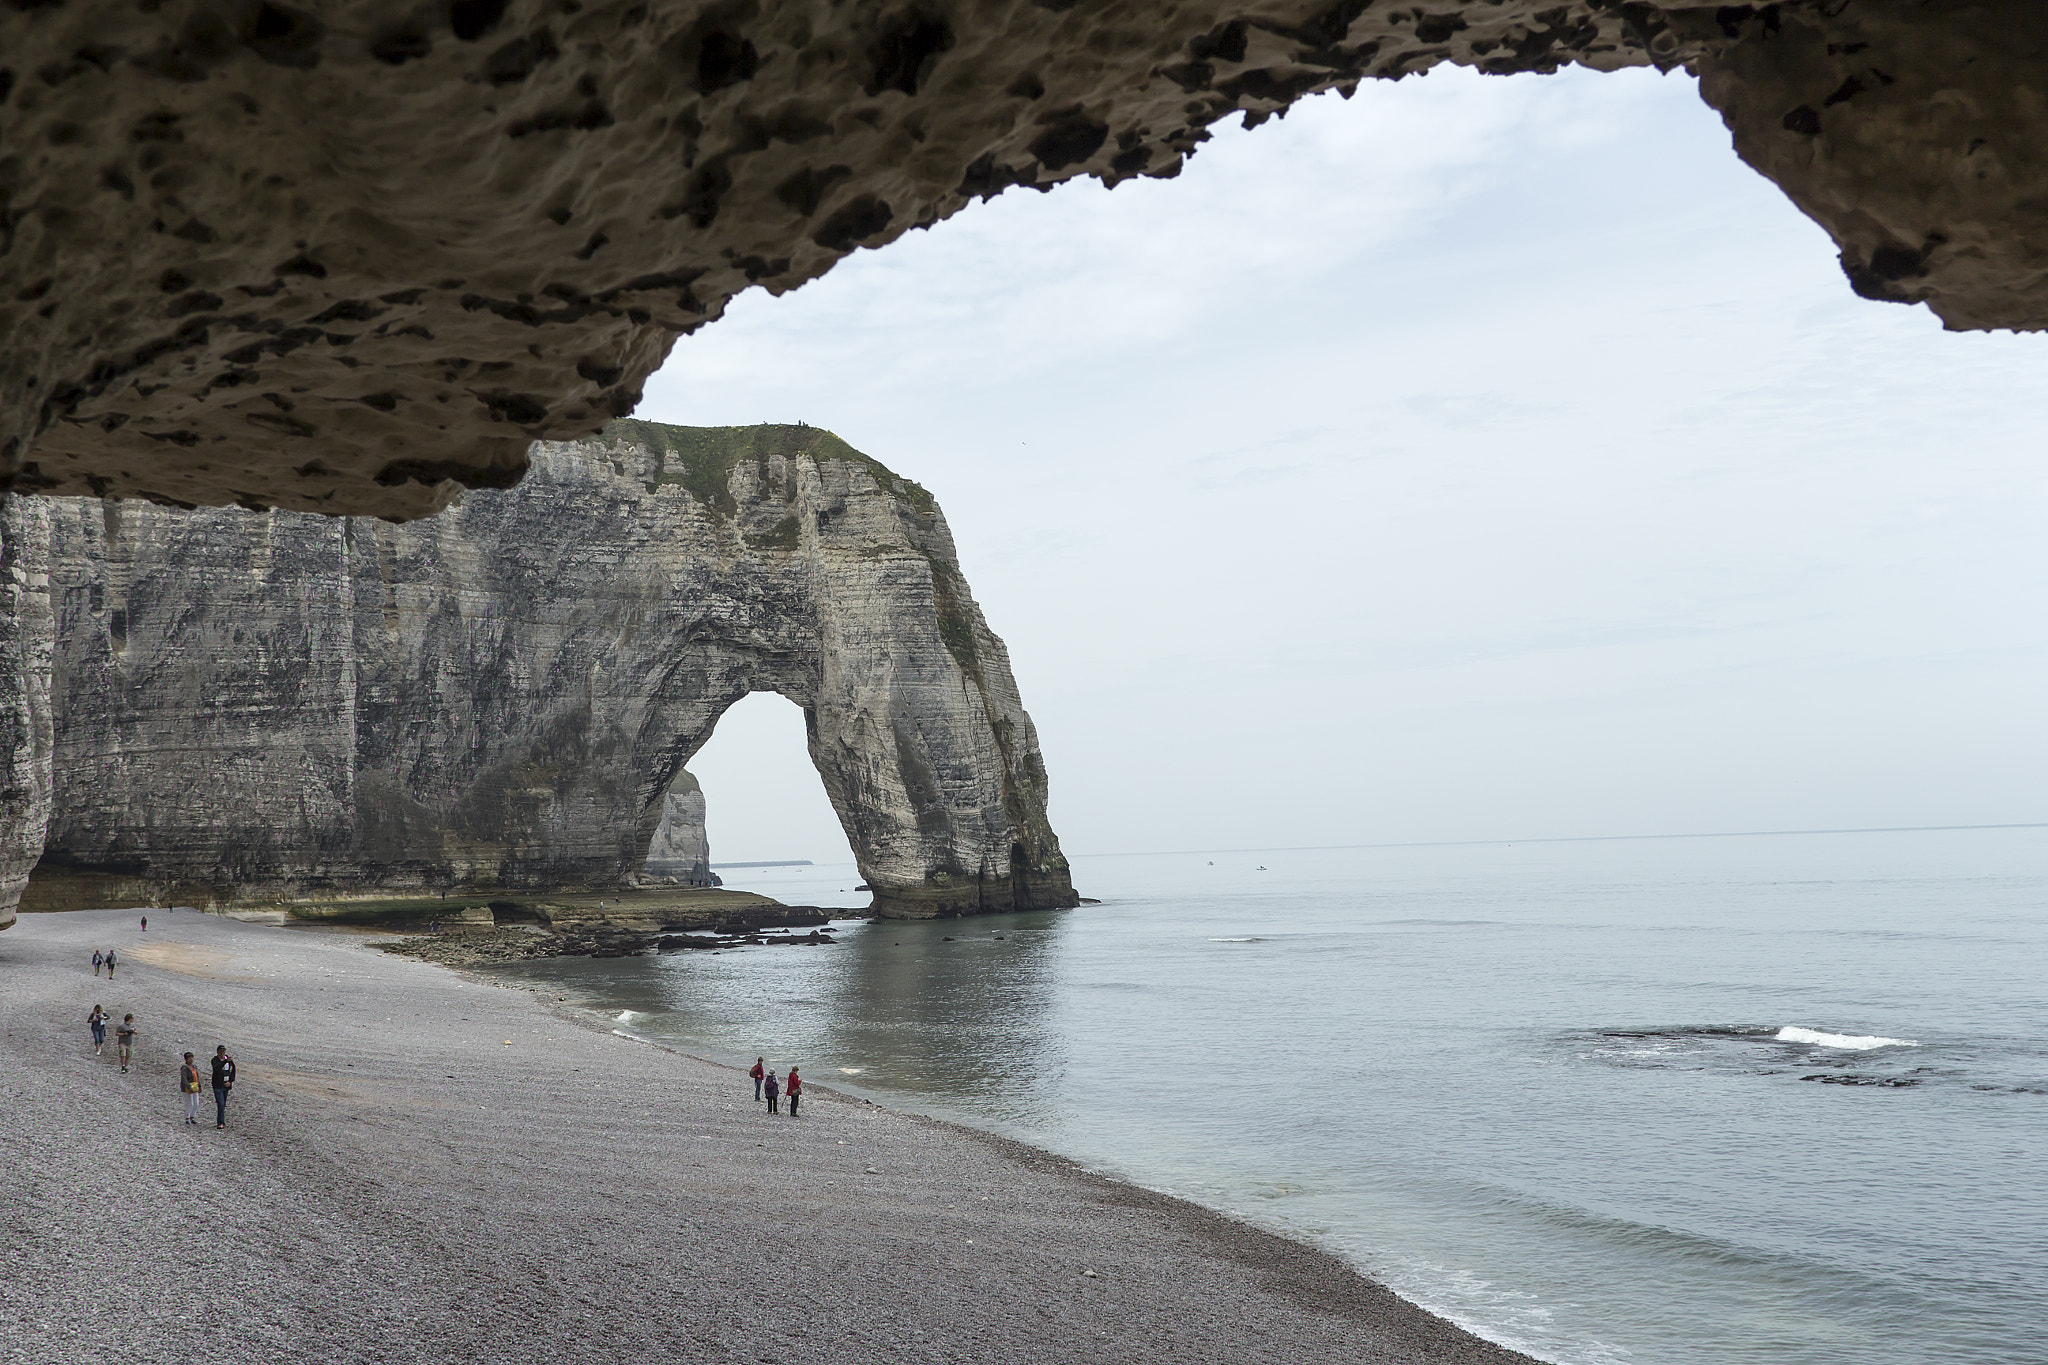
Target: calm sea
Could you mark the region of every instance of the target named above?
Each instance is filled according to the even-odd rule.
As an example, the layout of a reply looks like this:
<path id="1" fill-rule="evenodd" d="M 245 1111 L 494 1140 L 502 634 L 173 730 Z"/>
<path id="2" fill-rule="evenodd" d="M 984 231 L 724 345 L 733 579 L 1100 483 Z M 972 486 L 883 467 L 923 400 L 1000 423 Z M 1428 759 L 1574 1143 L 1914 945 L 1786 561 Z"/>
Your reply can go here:
<path id="1" fill-rule="evenodd" d="M 768 1060 L 884 1102 L 991 1128 L 1325 1246 L 1437 1312 L 1542 1359 L 1574 1365 L 2003 1365 L 2048 1361 L 2048 829 L 2021 829 L 1076 858 L 1076 884 L 1104 905 L 983 920 L 849 925 L 836 944 L 525 964 L 506 971 L 545 982 L 621 1028 L 724 1061 Z M 851 867 L 756 873 L 744 884 L 791 901 L 857 903 Z"/>

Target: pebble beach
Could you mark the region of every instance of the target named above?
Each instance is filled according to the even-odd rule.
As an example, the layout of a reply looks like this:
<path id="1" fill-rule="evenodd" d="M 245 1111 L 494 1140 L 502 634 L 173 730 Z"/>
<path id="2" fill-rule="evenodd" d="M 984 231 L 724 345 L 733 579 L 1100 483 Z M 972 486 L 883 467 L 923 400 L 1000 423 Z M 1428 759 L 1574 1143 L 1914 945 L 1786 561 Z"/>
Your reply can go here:
<path id="1" fill-rule="evenodd" d="M 8 1365 L 169 1362 L 1141 1361 L 1526 1362 L 1398 1298 L 1331 1256 L 1005 1140 L 810 1087 L 800 1118 L 767 1116 L 740 1072 L 612 1033 L 542 996 L 375 951 L 366 935 L 248 923 L 191 912 L 153 912 L 145 934 L 132 911 L 30 915 L 0 938 L 0 1042 L 15 1072 L 12 1138 L 0 1174 L 0 1357 Z M 185 1124 L 173 1073 L 184 1050 L 204 1058 L 225 1042 L 241 1067 L 226 1130 Z M 96 1001 L 141 1026 L 132 1073 L 93 1051 L 85 1017 Z M 120 977 L 94 979 L 90 956 L 109 945 L 120 953 Z"/>

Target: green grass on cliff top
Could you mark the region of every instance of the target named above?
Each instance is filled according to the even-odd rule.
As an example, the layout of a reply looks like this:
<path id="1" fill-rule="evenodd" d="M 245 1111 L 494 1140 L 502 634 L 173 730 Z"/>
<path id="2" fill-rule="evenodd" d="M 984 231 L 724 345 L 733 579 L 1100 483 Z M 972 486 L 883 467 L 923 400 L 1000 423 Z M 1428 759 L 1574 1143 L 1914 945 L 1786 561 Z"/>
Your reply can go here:
<path id="1" fill-rule="evenodd" d="M 729 427 L 684 427 L 622 417 L 608 424 L 598 440 L 610 445 L 631 442 L 656 452 L 663 462 L 659 482 L 680 484 L 697 499 L 727 512 L 735 510 L 728 483 L 733 470 L 743 459 L 765 463 L 771 455 L 809 455 L 818 460 L 837 460 L 865 466 L 882 489 L 893 493 L 918 512 L 928 514 L 936 509 L 932 495 L 919 485 L 894 473 L 879 461 L 853 448 L 835 434 L 822 428 L 775 424 Z"/>

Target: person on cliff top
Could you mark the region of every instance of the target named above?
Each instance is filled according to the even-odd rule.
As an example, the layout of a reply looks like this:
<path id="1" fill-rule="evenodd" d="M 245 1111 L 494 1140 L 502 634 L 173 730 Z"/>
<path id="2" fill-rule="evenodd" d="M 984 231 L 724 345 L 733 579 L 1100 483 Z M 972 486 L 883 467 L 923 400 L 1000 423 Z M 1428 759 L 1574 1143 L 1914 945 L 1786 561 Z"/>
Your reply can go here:
<path id="1" fill-rule="evenodd" d="M 178 1073 L 179 1087 L 186 1100 L 185 1124 L 197 1126 L 198 1122 L 201 1089 L 200 1076 L 193 1053 L 188 1051 L 183 1054 L 183 1061 Z"/>
<path id="2" fill-rule="evenodd" d="M 121 1071 L 126 1073 L 130 1067 L 132 1047 L 138 1031 L 134 1014 L 125 1014 L 122 1022 L 116 1029 L 117 1049 Z"/>
<path id="3" fill-rule="evenodd" d="M 104 954 L 96 949 L 92 958 L 92 962 L 96 978 L 100 975 L 101 969 L 104 962 Z"/>
<path id="4" fill-rule="evenodd" d="M 88 1023 L 92 1033 L 95 1049 L 95 1055 L 102 1055 L 105 1040 L 107 1020 L 111 1017 L 102 1005 L 96 1004 L 88 1018 Z"/>
<path id="5" fill-rule="evenodd" d="M 236 1065 L 224 1044 L 217 1046 L 216 1053 L 211 1060 L 212 1076 L 211 1083 L 217 1111 L 217 1129 L 224 1129 L 228 1098 L 235 1079 Z"/>
<path id="6" fill-rule="evenodd" d="M 788 1114 L 794 1118 L 797 1114 L 802 1092 L 802 1083 L 796 1067 L 792 1066 L 788 1071 L 785 1083 L 785 1088 L 788 1100 Z"/>
<path id="7" fill-rule="evenodd" d="M 764 1063 L 765 1059 L 757 1056 L 757 1061 L 747 1074 L 753 1079 L 756 1102 L 762 1100 L 763 1080 L 766 1074 Z"/>
<path id="8" fill-rule="evenodd" d="M 764 1084 L 765 1097 L 769 1114 L 778 1113 L 778 1099 L 780 1092 L 780 1086 L 775 1071 L 769 1071 L 766 1076 Z"/>

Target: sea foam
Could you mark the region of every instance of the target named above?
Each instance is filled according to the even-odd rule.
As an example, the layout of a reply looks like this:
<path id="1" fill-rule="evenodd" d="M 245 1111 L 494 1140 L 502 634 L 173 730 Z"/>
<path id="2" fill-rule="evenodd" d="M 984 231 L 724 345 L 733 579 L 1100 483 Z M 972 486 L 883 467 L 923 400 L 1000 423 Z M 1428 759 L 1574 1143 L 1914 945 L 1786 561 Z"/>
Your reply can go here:
<path id="1" fill-rule="evenodd" d="M 1806 1044 L 1848 1050 L 1869 1050 L 1889 1046 L 1918 1046 L 1917 1041 L 1870 1035 L 1844 1035 L 1793 1026 L 1784 1026 L 1774 1036 L 1776 1041 Z"/>

